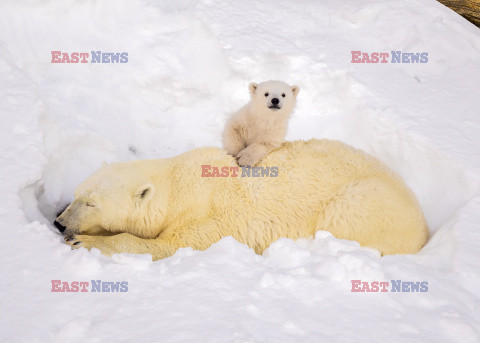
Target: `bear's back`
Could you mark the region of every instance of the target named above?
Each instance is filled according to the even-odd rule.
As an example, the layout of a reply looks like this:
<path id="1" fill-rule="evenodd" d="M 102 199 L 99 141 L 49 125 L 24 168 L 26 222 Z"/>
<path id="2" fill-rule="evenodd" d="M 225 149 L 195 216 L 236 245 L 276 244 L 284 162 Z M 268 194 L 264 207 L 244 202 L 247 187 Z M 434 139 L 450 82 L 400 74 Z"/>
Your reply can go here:
<path id="1" fill-rule="evenodd" d="M 178 180 L 188 180 L 201 186 L 204 182 L 218 184 L 223 184 L 222 188 L 238 191 L 240 196 L 253 199 L 270 201 L 272 197 L 284 197 L 294 201 L 302 197 L 323 198 L 328 195 L 335 194 L 336 190 L 347 183 L 373 176 L 384 176 L 394 179 L 398 178 L 383 163 L 371 156 L 340 141 L 324 139 L 312 139 L 308 141 L 301 140 L 284 142 L 281 147 L 275 150 L 265 157 L 257 166 L 255 175 L 252 169 L 249 173 L 244 172 L 237 164 L 234 158 L 221 149 L 211 147 L 194 149 L 173 158 Z M 229 167 L 229 177 L 205 177 L 204 173 L 212 175 L 213 167 L 219 168 Z M 232 176 L 231 168 L 238 168 L 237 177 Z"/>
<path id="2" fill-rule="evenodd" d="M 309 179 L 319 181 L 323 187 L 329 184 L 334 185 L 368 177 L 376 175 L 387 175 L 390 177 L 396 177 L 382 162 L 360 150 L 354 148 L 340 141 L 324 139 L 322 140 L 312 139 L 308 141 L 299 140 L 283 143 L 281 147 L 272 152 L 261 161 L 258 165 L 260 167 L 272 167 L 274 166 L 278 168 L 278 175 L 277 180 L 280 182 L 290 182 L 301 179 Z"/>

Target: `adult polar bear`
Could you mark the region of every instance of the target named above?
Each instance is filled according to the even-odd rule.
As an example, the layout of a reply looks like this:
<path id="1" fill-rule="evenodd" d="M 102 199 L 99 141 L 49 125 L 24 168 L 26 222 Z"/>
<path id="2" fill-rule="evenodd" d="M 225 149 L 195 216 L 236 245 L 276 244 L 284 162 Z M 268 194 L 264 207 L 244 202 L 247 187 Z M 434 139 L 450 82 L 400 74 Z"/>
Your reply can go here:
<path id="1" fill-rule="evenodd" d="M 339 238 L 358 241 L 361 245 L 376 248 L 383 254 L 415 253 L 424 245 L 428 236 L 428 229 L 422 212 L 414 195 L 403 181 L 378 160 L 341 142 L 329 140 L 287 142 L 264 158 L 258 166 L 278 166 L 278 177 L 202 177 L 202 165 L 237 167 L 235 159 L 218 148 L 199 148 L 169 159 L 131 161 L 104 165 L 75 190 L 75 199 L 57 219 L 55 225 L 65 234 L 67 243 L 74 247 L 97 248 L 106 255 L 117 253 L 149 253 L 157 260 L 173 255 L 178 248 L 185 247 L 204 250 L 225 236 L 230 236 L 254 249 L 259 254 L 274 241 L 282 237 L 293 239 L 312 237 L 317 230 L 327 230 Z"/>

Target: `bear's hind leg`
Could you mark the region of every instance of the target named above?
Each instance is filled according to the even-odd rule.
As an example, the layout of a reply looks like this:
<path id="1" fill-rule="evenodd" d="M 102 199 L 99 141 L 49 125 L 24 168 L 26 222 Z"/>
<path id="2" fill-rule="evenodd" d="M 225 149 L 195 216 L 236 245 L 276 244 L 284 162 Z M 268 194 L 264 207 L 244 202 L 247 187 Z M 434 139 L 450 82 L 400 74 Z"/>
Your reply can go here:
<path id="1" fill-rule="evenodd" d="M 422 213 L 413 194 L 399 184 L 400 183 L 385 177 L 378 176 L 355 181 L 343 186 L 326 206 L 319 221 L 318 229 L 329 231 L 338 238 L 358 241 L 361 245 L 376 248 L 383 254 L 401 254 L 418 252 L 425 243 L 428 237 L 428 229 Z"/>

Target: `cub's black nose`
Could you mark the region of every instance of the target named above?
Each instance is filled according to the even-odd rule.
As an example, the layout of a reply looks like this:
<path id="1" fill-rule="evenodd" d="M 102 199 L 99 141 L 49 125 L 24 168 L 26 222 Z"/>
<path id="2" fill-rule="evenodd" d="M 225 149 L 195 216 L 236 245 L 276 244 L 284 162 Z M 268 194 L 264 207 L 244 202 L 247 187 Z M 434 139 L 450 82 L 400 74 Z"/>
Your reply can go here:
<path id="1" fill-rule="evenodd" d="M 279 99 L 277 98 L 273 98 L 271 101 L 272 104 L 274 105 L 278 105 L 279 103 Z"/>
<path id="2" fill-rule="evenodd" d="M 55 219 L 54 224 L 54 225 L 62 234 L 65 231 L 66 227 L 61 224 L 57 221 Z"/>

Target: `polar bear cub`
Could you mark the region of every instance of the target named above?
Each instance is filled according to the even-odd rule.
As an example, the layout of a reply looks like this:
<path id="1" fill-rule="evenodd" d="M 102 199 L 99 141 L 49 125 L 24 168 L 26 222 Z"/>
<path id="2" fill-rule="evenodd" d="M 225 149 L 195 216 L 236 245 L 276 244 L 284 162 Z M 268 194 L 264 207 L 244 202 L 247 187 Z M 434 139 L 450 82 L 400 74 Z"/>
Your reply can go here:
<path id="1" fill-rule="evenodd" d="M 279 147 L 283 143 L 287 130 L 288 120 L 294 109 L 296 102 L 296 97 L 299 91 L 299 86 L 290 86 L 283 82 L 279 81 L 269 81 L 258 84 L 254 83 L 250 83 L 249 88 L 251 99 L 249 103 L 233 114 L 227 123 L 223 133 L 223 147 L 229 154 L 237 158 L 239 166 L 254 166 L 271 151 Z"/>

